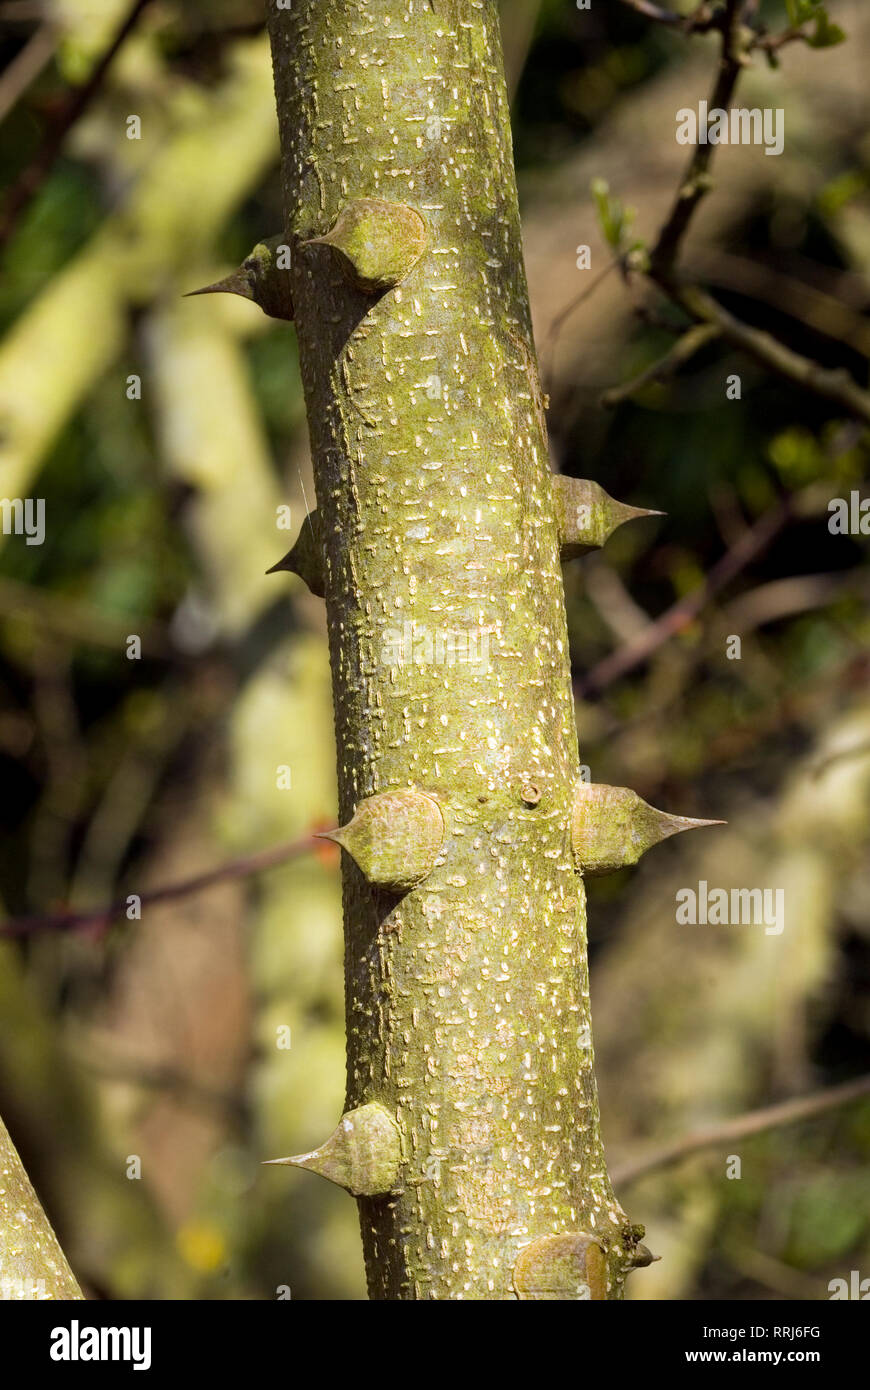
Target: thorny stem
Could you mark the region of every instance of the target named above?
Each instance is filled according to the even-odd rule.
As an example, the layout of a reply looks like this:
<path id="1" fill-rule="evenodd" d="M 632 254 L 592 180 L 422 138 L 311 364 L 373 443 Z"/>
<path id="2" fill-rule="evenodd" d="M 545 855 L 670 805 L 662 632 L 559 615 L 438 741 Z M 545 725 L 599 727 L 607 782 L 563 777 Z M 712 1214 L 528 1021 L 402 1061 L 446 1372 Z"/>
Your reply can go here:
<path id="1" fill-rule="evenodd" d="M 348 1089 L 345 1107 L 355 1129 L 386 1113 L 401 1137 L 402 1163 L 387 1191 L 358 1197 L 370 1295 L 388 1299 L 618 1298 L 639 1237 L 613 1197 L 603 1158 L 590 1038 L 584 893 L 571 848 L 572 809 L 579 773 L 559 551 L 556 490 L 550 478 L 541 392 L 531 330 L 495 0 L 295 0 L 292 9 L 269 7 L 292 285 L 323 543 L 342 820 L 366 808 L 366 844 L 343 858 Z M 354 287 L 332 250 L 343 213 L 385 199 L 408 224 L 414 210 L 426 221 L 426 244 L 402 277 L 374 295 Z M 434 865 L 419 883 L 393 891 L 356 863 L 376 860 L 402 829 L 402 798 L 432 797 L 444 815 Z M 399 661 L 384 655 L 391 631 L 404 625 L 487 635 L 488 659 L 451 665 Z"/>

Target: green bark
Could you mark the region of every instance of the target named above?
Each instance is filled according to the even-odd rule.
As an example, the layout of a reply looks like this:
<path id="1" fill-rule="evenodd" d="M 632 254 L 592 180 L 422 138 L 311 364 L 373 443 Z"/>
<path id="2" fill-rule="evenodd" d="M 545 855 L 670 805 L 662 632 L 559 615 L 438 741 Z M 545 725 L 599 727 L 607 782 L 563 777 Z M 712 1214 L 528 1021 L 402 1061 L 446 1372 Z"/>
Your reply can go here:
<path id="1" fill-rule="evenodd" d="M 82 1299 L 82 1294 L 2 1120 L 0 1120 L 0 1300 Z"/>
<path id="2" fill-rule="evenodd" d="M 640 1237 L 613 1197 L 601 1145 L 590 1030 L 584 889 L 571 847 L 572 806 L 579 773 L 560 559 L 560 507 L 550 470 L 530 320 L 495 0 L 295 0 L 269 16 L 281 143 L 291 283 L 314 462 L 335 704 L 340 810 L 346 823 L 365 799 L 387 792 L 423 793 L 436 802 L 445 823 L 430 872 L 412 888 L 396 887 L 343 854 L 348 1067 L 346 1112 L 377 1104 L 399 1128 L 401 1163 L 388 1191 L 358 1198 L 371 1297 L 393 1299 L 619 1298 Z M 414 856 L 413 819 L 398 800 L 394 837 L 384 802 L 375 803 L 383 837 Z M 360 246 L 340 245 L 343 225 L 357 227 L 376 201 L 394 208 Z M 398 208 L 422 217 L 426 242 L 411 257 Z M 378 278 L 375 249 L 392 217 L 397 240 Z"/>

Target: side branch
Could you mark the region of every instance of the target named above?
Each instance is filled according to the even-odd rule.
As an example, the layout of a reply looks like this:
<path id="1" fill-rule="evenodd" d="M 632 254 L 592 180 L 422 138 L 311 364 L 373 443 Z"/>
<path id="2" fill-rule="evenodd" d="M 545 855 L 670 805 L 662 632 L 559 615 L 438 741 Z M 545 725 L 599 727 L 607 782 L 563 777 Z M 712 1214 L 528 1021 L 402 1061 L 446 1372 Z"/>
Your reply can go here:
<path id="1" fill-rule="evenodd" d="M 711 143 L 699 141 L 694 148 L 686 173 L 671 209 L 650 256 L 653 277 L 658 280 L 667 280 L 694 212 L 711 185 L 709 170 L 715 148 Z M 718 71 L 707 109 L 729 109 L 740 73 L 747 60 L 741 48 L 741 17 L 744 0 L 726 0 L 725 9 L 717 16 L 722 35 L 722 47 Z"/>
<path id="2" fill-rule="evenodd" d="M 224 880 L 251 876 L 321 847 L 318 840 L 310 833 L 294 841 L 254 854 L 235 859 L 192 878 L 151 890 L 137 895 L 141 906 L 151 905 L 200 892 Z M 126 915 L 128 903 L 125 898 L 100 908 L 84 911 L 63 911 L 51 914 L 11 918 L 0 924 L 0 937 L 21 938 L 43 931 L 65 931 L 79 929 L 104 930 L 114 920 Z"/>
<path id="3" fill-rule="evenodd" d="M 862 389 L 846 369 L 828 369 L 794 351 L 765 331 L 753 327 L 736 318 L 702 288 L 683 285 L 670 291 L 670 297 L 698 323 L 705 323 L 716 329 L 726 341 L 739 348 L 779 375 L 812 392 L 837 404 L 854 417 L 870 424 L 870 393 Z"/>

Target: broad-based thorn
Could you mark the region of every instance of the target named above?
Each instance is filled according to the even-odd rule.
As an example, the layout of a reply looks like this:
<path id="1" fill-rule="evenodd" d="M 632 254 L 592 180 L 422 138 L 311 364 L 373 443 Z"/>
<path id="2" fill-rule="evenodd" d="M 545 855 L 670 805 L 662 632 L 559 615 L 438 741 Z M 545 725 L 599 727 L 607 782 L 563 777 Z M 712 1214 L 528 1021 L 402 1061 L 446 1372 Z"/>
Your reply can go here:
<path id="1" fill-rule="evenodd" d="M 303 523 L 296 541 L 284 557 L 266 571 L 267 574 L 285 571 L 293 573 L 302 578 L 311 592 L 322 599 L 325 594 L 322 526 L 320 512 L 316 509 L 307 515 Z"/>
<path id="2" fill-rule="evenodd" d="M 259 242 L 236 270 L 224 278 L 212 284 L 190 292 L 185 297 L 215 293 L 229 293 L 241 296 L 257 304 L 269 317 L 292 322 L 294 314 L 290 283 L 289 250 L 282 234 Z"/>
<path id="3" fill-rule="evenodd" d="M 575 790 L 571 828 L 573 849 L 578 869 L 585 875 L 602 874 L 635 864 L 646 851 L 667 838 L 687 830 L 723 824 L 721 820 L 692 819 L 663 812 L 651 806 L 631 789 L 603 784 L 579 782 Z"/>
<path id="4" fill-rule="evenodd" d="M 311 238 L 302 244 L 307 247 L 325 245 L 332 248 L 338 254 L 340 267 L 346 279 L 362 292 L 372 295 L 384 293 L 403 281 L 423 254 L 428 238 L 427 226 L 421 214 L 408 205 L 392 203 L 376 198 L 359 198 L 351 201 L 344 206 L 332 228 L 324 235 Z"/>
<path id="5" fill-rule="evenodd" d="M 663 516 L 663 512 L 631 506 L 613 499 L 596 481 L 553 475 L 560 548 L 560 556 L 563 561 L 572 559 L 604 544 L 617 528 L 628 521 L 651 516 Z"/>
<path id="6" fill-rule="evenodd" d="M 351 856 L 370 883 L 396 891 L 404 891 L 423 881 L 435 865 L 443 843 L 445 831 L 443 815 L 437 799 L 414 788 L 378 793 L 359 802 L 350 823 L 335 830 L 322 832 L 320 837 L 334 840 Z"/>
<path id="7" fill-rule="evenodd" d="M 387 1194 L 395 1190 L 402 1161 L 400 1134 L 397 1125 L 385 1108 L 377 1103 L 369 1103 L 344 1114 L 335 1130 L 322 1146 L 310 1152 L 265 1162 L 269 1165 L 287 1165 L 307 1169 L 324 1177 L 356 1196 L 374 1196 Z"/>

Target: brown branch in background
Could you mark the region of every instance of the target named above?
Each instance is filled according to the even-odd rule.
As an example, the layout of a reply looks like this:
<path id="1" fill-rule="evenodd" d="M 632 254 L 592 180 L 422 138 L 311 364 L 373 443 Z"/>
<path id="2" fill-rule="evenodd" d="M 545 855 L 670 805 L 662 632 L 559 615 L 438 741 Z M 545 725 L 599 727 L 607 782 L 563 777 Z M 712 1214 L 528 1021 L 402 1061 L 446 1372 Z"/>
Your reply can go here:
<path id="1" fill-rule="evenodd" d="M 670 1166 L 700 1151 L 811 1118 L 870 1095 L 870 1074 L 854 1080 L 801 1097 L 750 1112 L 688 1135 L 670 1144 L 641 1155 L 612 1169 L 613 1186 L 632 1183 L 664 1167 Z"/>
<path id="2" fill-rule="evenodd" d="M 137 615 L 125 616 L 103 611 L 96 606 L 52 590 L 41 590 L 32 585 L 1 576 L 0 581 L 0 618 L 23 621 L 45 633 L 70 643 L 100 647 L 115 651 L 122 649 L 131 634 L 140 636 L 143 655 L 156 659 L 184 661 L 184 653 L 173 648 L 166 629 L 152 620 Z"/>
<path id="3" fill-rule="evenodd" d="M 170 1065 L 115 1056 L 107 1047 L 100 1052 L 95 1049 L 88 1052 L 82 1051 L 76 1058 L 77 1063 L 100 1077 L 149 1090 L 157 1090 L 173 1096 L 181 1103 L 193 1108 L 222 1113 L 233 1123 L 243 1123 L 249 1119 L 246 1098 L 235 1091 L 216 1088 Z"/>
<path id="4" fill-rule="evenodd" d="M 772 264 L 731 253 L 720 246 L 713 250 L 693 250 L 688 257 L 688 281 L 696 284 L 701 282 L 763 303 L 825 337 L 842 344 L 870 358 L 870 320 L 864 314 L 870 303 L 870 287 L 857 276 L 853 286 L 844 273 L 833 272 L 830 277 L 844 294 L 852 294 L 854 307 L 827 290 L 785 273 Z M 807 267 L 818 274 L 818 266 Z"/>
<path id="5" fill-rule="evenodd" d="M 141 907 L 148 906 L 200 892 L 223 880 L 245 878 L 264 871 L 314 850 L 323 851 L 323 841 L 311 832 L 297 840 L 227 862 L 192 878 L 137 894 Z M 52 914 L 13 918 L 0 923 L 0 937 L 20 938 L 42 931 L 66 931 L 78 929 L 104 930 L 115 919 L 127 916 L 127 896 L 104 907 L 87 911 L 63 911 Z"/>
<path id="6" fill-rule="evenodd" d="M 716 329 L 726 341 L 753 357 L 772 372 L 837 405 L 854 418 L 870 424 L 870 393 L 862 389 L 846 369 L 829 369 L 785 346 L 770 334 L 738 320 L 702 288 L 685 283 L 676 271 L 676 261 L 696 208 L 711 187 L 710 171 L 715 145 L 698 141 L 690 158 L 686 174 L 649 257 L 649 277 L 673 303 L 681 308 L 697 324 Z M 764 48 L 769 56 L 786 43 L 803 36 L 796 27 L 777 35 L 745 29 L 743 22 L 748 0 L 725 0 L 724 7 L 714 12 L 712 25 L 722 33 L 719 67 L 707 108 L 730 110 L 737 82 L 753 48 Z M 663 371 L 670 371 L 680 365 L 678 353 L 675 363 L 666 358 L 652 377 L 644 375 L 635 383 L 606 392 L 601 403 L 614 405 Z M 830 306 L 813 295 L 813 308 L 830 316 Z M 632 6 L 646 13 L 645 6 Z"/>
<path id="7" fill-rule="evenodd" d="M 613 407 L 632 396 L 647 385 L 662 381 L 680 370 L 692 357 L 720 335 L 721 331 L 715 324 L 697 324 L 685 331 L 665 355 L 628 382 L 608 389 L 601 395 L 600 402 L 604 407 Z"/>
<path id="8" fill-rule="evenodd" d="M 845 368 L 830 369 L 794 351 L 765 331 L 746 324 L 731 314 L 705 291 L 697 286 L 679 286 L 669 290 L 670 297 L 698 323 L 706 323 L 717 328 L 724 339 L 745 352 L 775 373 L 823 398 L 831 401 L 856 418 L 870 424 L 870 394 L 859 386 Z"/>
<path id="9" fill-rule="evenodd" d="M 820 778 L 830 767 L 846 761 L 850 761 L 870 755 L 870 740 L 864 740 L 848 747 L 837 750 L 822 758 L 812 767 L 811 772 L 814 779 Z"/>
<path id="10" fill-rule="evenodd" d="M 715 147 L 710 142 L 700 143 L 700 137 L 691 156 L 687 170 L 669 214 L 661 230 L 650 256 L 651 272 L 656 281 L 667 283 L 682 241 L 696 208 L 711 186 L 709 170 Z M 722 46 L 718 71 L 707 109 L 729 109 L 739 75 L 746 60 L 741 45 L 741 17 L 744 0 L 726 0 L 725 9 L 719 13 L 719 26 L 722 36 Z"/>
<path id="11" fill-rule="evenodd" d="M 810 43 L 811 37 L 807 31 L 796 27 L 792 27 L 777 33 L 760 32 L 754 40 L 751 46 L 773 56 L 783 47 L 793 42 L 801 42 Z"/>
<path id="12" fill-rule="evenodd" d="M 0 215 L 0 250 L 6 245 L 13 234 L 24 211 L 42 186 L 55 164 L 67 135 L 89 106 L 101 88 L 108 70 L 123 45 L 137 24 L 150 0 L 135 0 L 104 53 L 96 64 L 87 82 L 71 93 L 57 116 L 50 122 L 42 143 L 32 159 L 9 188 Z"/>
<path id="13" fill-rule="evenodd" d="M 696 619 L 711 598 L 764 551 L 795 512 L 794 497 L 786 497 L 744 532 L 711 569 L 703 584 L 671 606 L 640 635 L 636 641 L 622 646 L 598 663 L 586 676 L 575 682 L 575 692 L 581 699 L 600 690 L 647 660 L 666 642 Z"/>
<path id="14" fill-rule="evenodd" d="M 56 48 L 57 36 L 54 26 L 50 23 L 44 23 L 34 32 L 21 50 L 0 75 L 0 122 L 4 119 L 50 60 Z"/>
<path id="15" fill-rule="evenodd" d="M 723 623 L 730 633 L 739 633 L 743 636 L 767 624 L 829 606 L 839 598 L 860 588 L 848 571 L 820 574 L 810 574 L 771 581 L 761 585 L 738 597 L 722 611 Z"/>
<path id="16" fill-rule="evenodd" d="M 543 363 L 545 353 L 548 359 L 546 369 L 543 373 L 547 380 L 551 380 L 553 375 L 553 361 L 559 335 L 566 320 L 580 306 L 584 303 L 614 269 L 621 267 L 624 271 L 625 261 L 623 257 L 617 256 L 610 261 L 595 275 L 590 283 L 562 310 L 550 321 L 540 354 Z"/>

